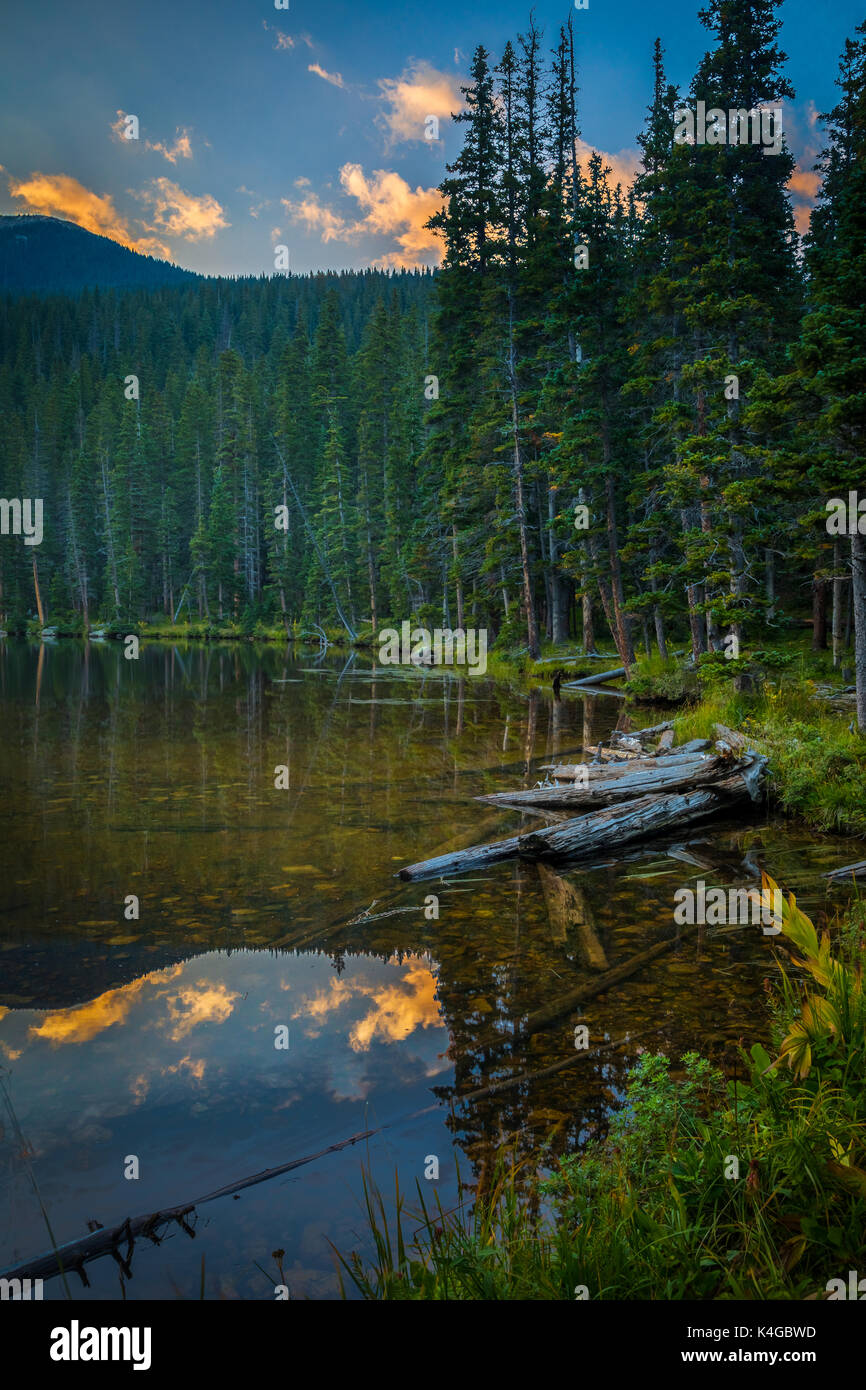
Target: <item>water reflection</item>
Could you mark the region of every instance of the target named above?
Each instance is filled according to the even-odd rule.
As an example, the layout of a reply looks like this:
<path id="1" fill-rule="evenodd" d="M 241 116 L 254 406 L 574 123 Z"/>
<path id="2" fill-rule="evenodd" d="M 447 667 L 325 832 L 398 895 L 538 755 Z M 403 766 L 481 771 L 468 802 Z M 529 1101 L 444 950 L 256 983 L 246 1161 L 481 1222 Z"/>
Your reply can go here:
<path id="1" fill-rule="evenodd" d="M 410 1189 L 431 1152 L 440 1157 L 440 1195 L 454 1194 L 456 1152 L 464 1179 L 483 1176 L 495 1145 L 506 1138 L 526 1153 L 553 1132 L 555 1148 L 600 1132 L 639 1045 L 729 1054 L 737 1039 L 765 1036 L 762 980 L 773 968 L 768 941 L 755 931 L 696 937 L 613 990 L 527 1034 L 526 1020 L 606 967 L 619 965 L 670 931 L 674 890 L 699 877 L 722 884 L 751 882 L 762 865 L 816 908 L 815 871 L 840 860 L 837 845 L 774 824 L 705 826 L 689 839 L 690 864 L 658 847 L 569 873 L 512 862 L 447 882 L 405 884 L 392 877 L 400 865 L 516 829 L 518 813 L 479 807 L 473 795 L 537 782 L 545 761 L 575 755 L 624 719 L 622 701 L 520 693 L 483 680 L 377 670 L 361 657 L 320 660 L 247 646 L 143 646 L 139 662 L 126 661 L 118 644 L 0 645 L 0 844 L 0 1045 L 15 1111 L 58 1241 L 79 1237 L 92 1217 L 105 1224 L 202 1193 L 371 1127 L 382 1126 L 369 1155 L 389 1185 L 395 1164 Z M 138 1256 L 127 1297 L 196 1295 L 203 1252 L 213 1296 L 273 1297 L 259 1265 L 280 1245 L 295 1295 L 328 1296 L 336 1289 L 326 1236 L 347 1247 L 359 1244 L 359 1153 L 352 1149 L 208 1209 L 194 1243 L 180 1235 Z M 11 1195 L 0 1219 L 0 1266 L 48 1243 L 13 1125 L 0 1138 Z M 587 1022 L 593 1042 L 629 1037 L 629 1046 L 498 1090 L 499 1083 L 573 1059 L 575 1020 Z M 118 1270 L 107 1260 L 91 1267 L 92 1296 L 119 1297 Z M 125 1180 L 124 1159 L 139 1156 L 141 1178 Z M 289 1048 L 275 1047 L 276 1029 L 288 1028 Z M 429 893 L 438 897 L 438 918 L 424 912 Z"/>

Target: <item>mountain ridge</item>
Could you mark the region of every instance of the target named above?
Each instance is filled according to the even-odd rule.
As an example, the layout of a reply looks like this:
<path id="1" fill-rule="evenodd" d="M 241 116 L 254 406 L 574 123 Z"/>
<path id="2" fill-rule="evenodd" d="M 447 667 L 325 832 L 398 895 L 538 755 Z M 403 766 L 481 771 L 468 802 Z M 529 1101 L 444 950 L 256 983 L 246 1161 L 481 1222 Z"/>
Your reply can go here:
<path id="1" fill-rule="evenodd" d="M 47 215 L 19 213 L 0 215 L 0 293 L 24 294 L 79 293 L 89 288 L 110 289 L 148 289 L 189 283 L 205 278 L 171 262 L 137 252 L 101 234 L 92 232 L 68 220 Z"/>

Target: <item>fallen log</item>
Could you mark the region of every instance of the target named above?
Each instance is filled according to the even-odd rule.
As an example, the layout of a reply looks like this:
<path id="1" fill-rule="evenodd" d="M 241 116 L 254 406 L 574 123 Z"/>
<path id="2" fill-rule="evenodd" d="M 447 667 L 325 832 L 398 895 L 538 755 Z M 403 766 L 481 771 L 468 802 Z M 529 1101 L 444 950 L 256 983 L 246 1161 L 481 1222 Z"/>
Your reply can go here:
<path id="1" fill-rule="evenodd" d="M 654 756 L 624 759 L 620 762 L 608 761 L 601 764 L 573 764 L 541 765 L 540 770 L 549 771 L 555 780 L 565 782 L 578 780 L 629 776 L 639 770 L 656 769 L 662 766 L 667 769 L 679 763 L 689 762 L 693 766 L 700 766 L 702 759 L 684 745 L 660 760 Z"/>
<path id="2" fill-rule="evenodd" d="M 612 840 L 618 846 L 654 835 L 663 830 L 700 820 L 753 795 L 754 780 L 752 764 L 746 760 L 731 775 L 715 780 L 709 788 L 658 795 L 648 795 L 576 818 L 561 825 L 546 827 L 518 837 L 518 853 L 525 858 L 584 858 L 606 848 Z"/>
<path id="3" fill-rule="evenodd" d="M 611 841 L 618 846 L 653 835 L 662 830 L 702 819 L 746 798 L 758 799 L 766 760 L 753 755 L 737 764 L 730 774 L 713 782 L 709 789 L 658 795 L 649 795 L 518 836 L 407 866 L 396 875 L 404 880 L 415 880 L 487 866 L 518 854 L 525 858 L 579 858 L 604 850 Z"/>
<path id="4" fill-rule="evenodd" d="M 529 1083 L 560 1071 L 585 1060 L 593 1060 L 598 1056 L 638 1042 L 647 1037 L 655 1036 L 664 1031 L 664 1024 L 653 1029 L 640 1032 L 615 1041 L 600 1045 L 591 1050 L 574 1051 L 565 1058 L 533 1072 L 518 1073 L 472 1091 L 457 1094 L 453 1098 L 456 1103 L 478 1100 L 512 1087 Z"/>
<path id="5" fill-rule="evenodd" d="M 749 748 L 749 741 L 745 736 L 737 731 L 732 730 L 726 726 L 720 723 L 714 723 L 713 728 L 717 738 L 728 744 L 731 748 L 744 751 Z"/>
<path id="6" fill-rule="evenodd" d="M 562 996 L 552 1004 L 529 1015 L 524 1027 L 511 1036 L 517 1039 L 523 1039 L 538 1031 L 556 1018 L 630 978 L 660 956 L 679 944 L 700 929 L 700 924 L 689 924 L 679 928 L 674 936 L 665 939 L 594 979 Z"/>
<path id="7" fill-rule="evenodd" d="M 699 756 L 695 761 L 673 762 L 669 767 L 666 760 L 651 767 L 634 770 L 629 766 L 626 773 L 612 778 L 595 778 L 566 785 L 484 795 L 476 798 L 484 803 L 517 809 L 528 807 L 542 807 L 557 810 L 579 806 L 590 808 L 604 807 L 652 794 L 697 787 L 718 781 L 732 771 L 730 762 L 718 756 L 705 758 Z M 598 771 L 611 772 L 610 765 L 602 766 Z"/>
<path id="8" fill-rule="evenodd" d="M 586 745 L 585 753 L 594 755 L 594 761 L 626 762 L 640 757 L 642 755 L 637 751 L 632 751 L 620 745 L 609 747 L 603 743 L 596 745 Z"/>
<path id="9" fill-rule="evenodd" d="M 156 1233 L 157 1228 L 176 1222 L 191 1235 L 195 1234 L 186 1221 L 186 1217 L 198 1207 L 221 1197 L 232 1195 L 242 1190 L 310 1163 L 326 1155 L 356 1144 L 378 1133 L 380 1128 L 364 1131 L 315 1153 L 260 1172 L 220 1188 L 190 1202 L 131 1218 L 112 1228 L 99 1228 L 85 1237 L 67 1242 L 51 1251 L 0 1272 L 0 1279 L 47 1279 L 67 1271 L 78 1271 L 84 1284 L 88 1284 L 83 1265 L 106 1254 L 115 1254 L 127 1277 L 131 1277 L 130 1261 L 136 1237 L 140 1235 L 159 1245 L 161 1238 Z M 125 1256 L 120 1253 L 120 1247 L 125 1244 L 127 1248 Z"/>
<path id="10" fill-rule="evenodd" d="M 856 877 L 866 874 L 866 861 L 858 861 L 858 862 L 850 864 L 828 872 L 824 876 L 832 880 L 842 880 L 851 876 Z"/>
<path id="11" fill-rule="evenodd" d="M 626 672 L 626 667 L 619 667 L 614 669 L 584 677 L 577 680 L 564 683 L 562 688 L 567 689 L 579 688 L 584 686 L 595 685 L 614 679 L 625 676 Z"/>
<path id="12" fill-rule="evenodd" d="M 568 656 L 557 656 L 545 658 L 539 658 L 534 661 L 533 665 L 557 663 L 561 665 L 574 665 L 587 660 L 607 660 L 616 659 L 616 653 L 602 654 L 594 653 L 579 653 Z"/>
<path id="13" fill-rule="evenodd" d="M 665 721 L 656 725 L 633 731 L 631 736 L 642 740 L 646 740 L 657 735 L 665 732 L 673 728 L 672 721 Z"/>
<path id="14" fill-rule="evenodd" d="M 519 835 L 484 846 L 477 845 L 467 849 L 439 856 L 404 867 L 395 875 L 402 880 L 412 881 L 462 872 L 472 869 L 482 868 L 517 855 Z"/>
<path id="15" fill-rule="evenodd" d="M 590 970 L 604 970 L 608 968 L 608 961 L 603 947 L 597 936 L 591 910 L 583 890 L 579 886 L 564 879 L 543 863 L 539 863 L 537 867 L 551 924 L 553 940 L 558 944 L 564 944 L 568 940 L 569 929 L 574 931 L 581 960 Z"/>

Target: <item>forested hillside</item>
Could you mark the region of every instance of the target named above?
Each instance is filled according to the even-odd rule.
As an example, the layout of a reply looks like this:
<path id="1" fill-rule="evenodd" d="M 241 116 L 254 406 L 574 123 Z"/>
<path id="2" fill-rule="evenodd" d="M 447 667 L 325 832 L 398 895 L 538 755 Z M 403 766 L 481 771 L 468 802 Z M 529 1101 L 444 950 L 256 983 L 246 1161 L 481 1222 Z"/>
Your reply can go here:
<path id="1" fill-rule="evenodd" d="M 0 553 L 4 624 L 17 624 L 35 609 L 37 579 L 46 620 L 135 620 L 158 612 L 175 616 L 182 599 L 200 616 L 254 625 L 259 618 L 335 622 L 335 591 L 356 622 L 376 602 L 379 611 L 409 610 L 409 570 L 426 575 L 429 518 L 417 516 L 417 461 L 422 448 L 424 359 L 432 275 L 367 273 L 236 281 L 209 280 L 181 290 L 6 301 L 0 327 L 0 396 L 5 446 L 0 467 L 0 495 L 44 498 L 44 540 L 38 548 L 7 544 Z"/>
<path id="2" fill-rule="evenodd" d="M 639 141 L 644 163 L 633 188 L 615 187 L 600 155 L 578 166 L 579 80 L 571 26 L 546 39 L 532 24 L 496 58 L 477 48 L 462 122 L 463 148 L 443 183 L 441 273 L 201 283 L 149 293 L 5 302 L 1 330 L 2 495 L 45 497 L 45 540 L 37 550 L 3 547 L 1 612 L 7 625 L 33 613 L 38 576 L 46 615 L 133 619 L 175 611 L 188 586 L 189 610 L 213 621 L 343 624 L 352 632 L 402 618 L 490 628 L 491 640 L 538 655 L 542 638 L 615 645 L 626 668 L 639 650 L 689 645 L 695 658 L 733 642 L 764 643 L 788 617 L 813 615 L 816 646 L 856 628 L 861 724 L 866 722 L 866 544 L 854 524 L 828 522 L 827 503 L 864 484 L 866 147 L 866 25 L 847 44 L 840 63 L 838 105 L 824 120 L 823 186 L 805 245 L 796 235 L 788 190 L 794 158 L 759 143 L 676 143 L 677 108 L 769 109 L 791 100 L 774 0 L 714 0 L 702 14 L 711 42 L 687 93 L 668 83 L 660 42 L 648 67 L 648 110 Z"/>
<path id="3" fill-rule="evenodd" d="M 0 216 L 0 292 L 8 291 L 14 294 L 38 292 L 77 293 L 87 287 L 150 288 L 194 282 L 199 276 L 170 262 L 137 252 L 67 221 L 52 217 L 21 214 L 14 216 Z"/>

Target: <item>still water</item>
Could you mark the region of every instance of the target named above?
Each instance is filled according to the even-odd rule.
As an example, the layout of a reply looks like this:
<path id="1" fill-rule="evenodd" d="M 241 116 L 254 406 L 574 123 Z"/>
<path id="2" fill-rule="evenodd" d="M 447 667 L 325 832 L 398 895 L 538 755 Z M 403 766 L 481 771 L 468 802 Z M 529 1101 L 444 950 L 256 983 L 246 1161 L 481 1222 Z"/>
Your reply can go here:
<path id="1" fill-rule="evenodd" d="M 448 1207 L 462 1184 L 482 1181 L 499 1144 L 528 1153 L 548 1138 L 556 1151 L 601 1133 L 641 1046 L 678 1054 L 692 1046 L 728 1062 L 738 1041 L 766 1040 L 764 980 L 774 972 L 772 944 L 757 928 L 701 932 L 615 989 L 521 1037 L 527 1017 L 591 978 L 600 961 L 613 968 L 671 932 L 675 889 L 696 883 L 749 886 L 764 867 L 810 911 L 827 906 L 818 874 L 853 857 L 850 843 L 816 836 L 761 815 L 692 828 L 677 839 L 542 880 L 535 866 L 512 861 L 445 882 L 401 883 L 399 866 L 544 821 L 474 802 L 479 793 L 534 786 L 551 759 L 573 760 L 624 719 L 623 702 L 612 697 L 531 695 L 485 679 L 375 668 L 365 659 L 234 645 L 143 646 L 139 661 L 124 660 L 121 644 L 52 644 L 0 643 L 0 1075 L 9 1103 L 0 1094 L 0 1269 L 51 1247 L 40 1199 L 58 1244 L 153 1209 L 179 1204 L 371 1129 L 371 1140 L 199 1209 L 193 1240 L 176 1226 L 159 1247 L 137 1243 L 129 1281 L 110 1257 L 88 1265 L 89 1290 L 70 1274 L 74 1298 L 199 1298 L 274 1299 L 276 1248 L 293 1298 L 337 1296 L 333 1249 L 366 1249 L 360 1165 L 368 1163 L 385 1193 L 421 1186 Z M 624 1048 L 491 1093 L 493 1083 L 573 1057 L 575 1022 L 587 1023 L 593 1044 L 627 1038 Z M 561 886 L 583 923 L 557 909 Z M 634 722 L 653 723 L 662 715 L 642 710 Z M 65 1296 L 56 1278 L 44 1296 Z M 424 1178 L 436 1157 L 439 1181 Z"/>

